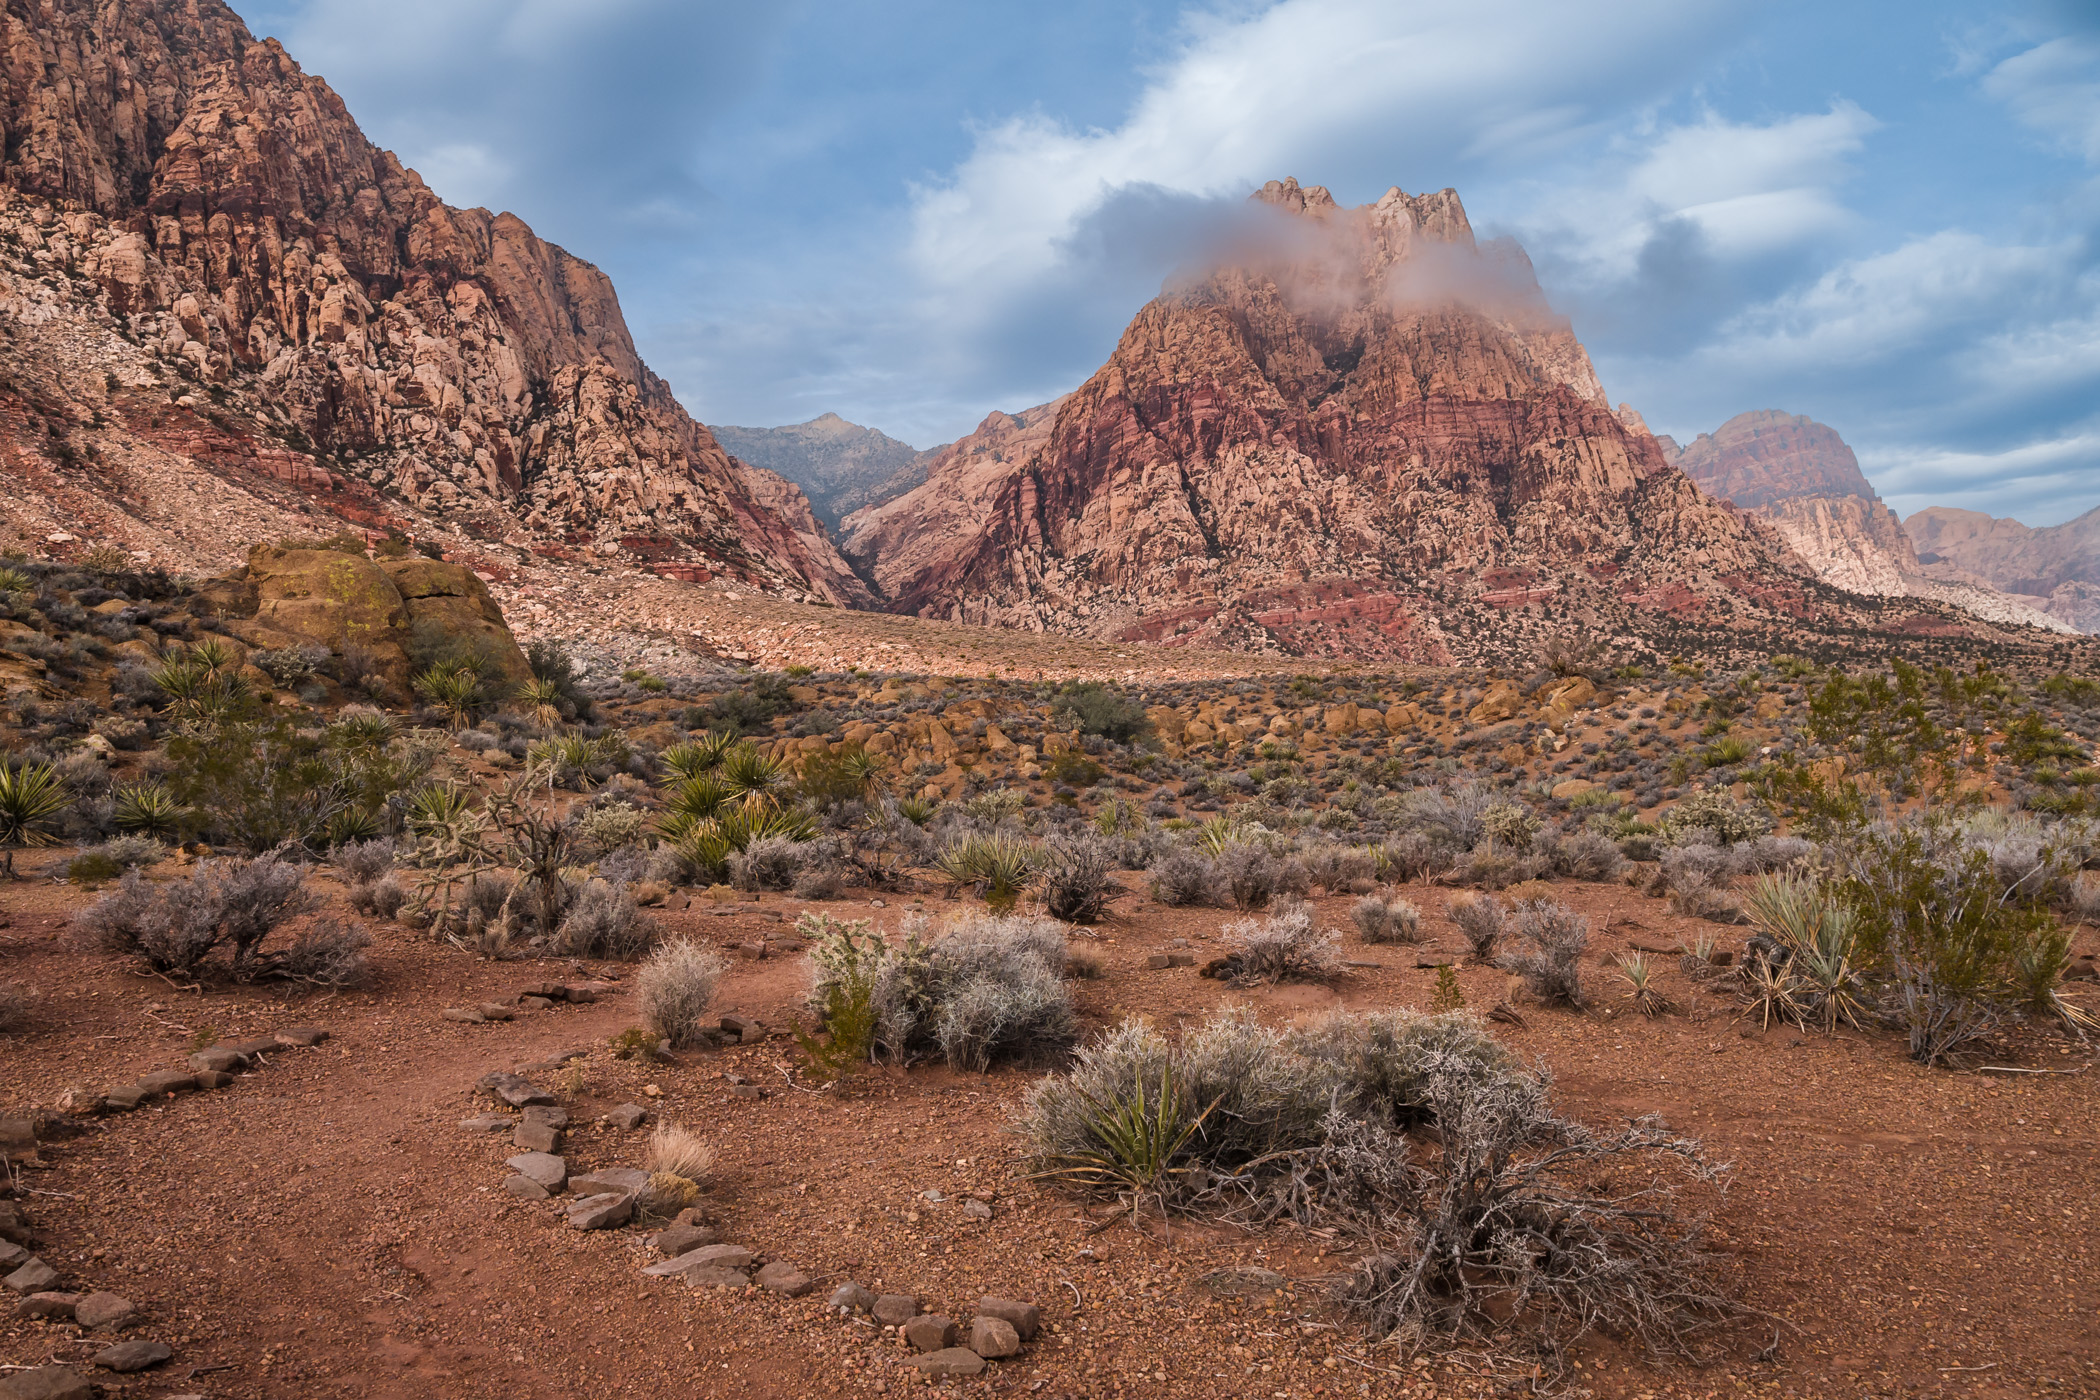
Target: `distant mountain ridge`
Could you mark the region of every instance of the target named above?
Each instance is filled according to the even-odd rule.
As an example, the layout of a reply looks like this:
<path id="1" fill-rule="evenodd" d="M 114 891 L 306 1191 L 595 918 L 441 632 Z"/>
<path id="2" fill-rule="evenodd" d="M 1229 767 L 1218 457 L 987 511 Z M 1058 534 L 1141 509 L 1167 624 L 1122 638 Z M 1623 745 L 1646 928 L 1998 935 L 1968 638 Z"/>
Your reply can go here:
<path id="1" fill-rule="evenodd" d="M 1855 454 L 1835 430 L 1810 418 L 1773 410 L 1754 410 L 1737 415 L 1683 447 L 1661 438 L 1666 455 L 1705 491 L 1765 520 L 1830 584 L 1868 596 L 1937 598 L 1986 619 L 2062 630 L 2078 623 L 2048 608 L 2048 598 L 2013 596 L 2030 590 L 2006 590 L 1978 571 L 1926 568 L 1906 529 L 1860 470 Z"/>
<path id="2" fill-rule="evenodd" d="M 1937 576 L 1955 571 L 1980 578 L 2006 592 L 2027 597 L 2058 618 L 2086 632 L 2100 632 L 2100 506 L 2057 526 L 2032 528 L 2016 520 L 1947 507 L 1930 507 L 1912 514 L 1902 522 L 1926 573 Z"/>
<path id="3" fill-rule="evenodd" d="M 769 428 L 717 425 L 712 432 L 728 451 L 747 464 L 777 473 L 802 489 L 825 526 L 836 531 L 842 518 L 860 508 L 885 501 L 912 489 L 925 480 L 927 465 L 943 448 L 923 451 L 872 428 L 858 425 L 830 412 L 805 423 Z"/>

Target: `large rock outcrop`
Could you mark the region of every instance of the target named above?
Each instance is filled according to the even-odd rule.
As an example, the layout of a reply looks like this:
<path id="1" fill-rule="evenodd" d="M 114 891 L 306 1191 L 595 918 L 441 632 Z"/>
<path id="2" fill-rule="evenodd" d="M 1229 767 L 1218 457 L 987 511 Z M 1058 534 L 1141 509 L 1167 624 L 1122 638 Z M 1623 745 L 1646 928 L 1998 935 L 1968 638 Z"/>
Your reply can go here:
<path id="1" fill-rule="evenodd" d="M 2014 519 L 1946 507 L 1931 507 L 1904 518 L 1903 525 L 1926 572 L 1934 577 L 1975 577 L 2007 593 L 2018 595 L 2063 622 L 2086 633 L 2100 632 L 2100 506 L 2057 526 L 2031 528 Z"/>
<path id="2" fill-rule="evenodd" d="M 43 269 L 65 271 L 61 293 L 154 358 L 170 380 L 226 400 L 227 417 L 254 408 L 247 432 L 274 435 L 326 481 L 335 475 L 486 540 L 510 540 L 634 564 L 729 574 L 770 588 L 850 603 L 863 595 L 797 490 L 733 460 L 639 359 L 608 278 L 506 214 L 451 208 L 360 131 L 338 96 L 271 40 L 257 41 L 222 0 L 39 0 L 0 8 L 0 117 L 6 136 L 0 183 L 16 193 L 9 232 Z"/>
<path id="3" fill-rule="evenodd" d="M 1764 529 L 1701 494 L 1648 435 L 1618 420 L 1570 326 L 1547 307 L 1523 253 L 1508 243 L 1478 245 L 1456 193 L 1387 194 L 1373 205 L 1343 210 L 1324 189 L 1284 180 L 1258 192 L 1274 217 L 1246 255 L 1174 287 L 1137 313 L 1105 367 L 1057 405 L 1048 425 L 998 416 L 933 462 L 924 486 L 846 521 L 845 551 L 895 607 L 923 615 L 1124 638 L 1426 661 L 1483 654 L 1573 611 L 1605 623 L 1662 616 L 1711 621 L 1804 612 L 1804 568 Z"/>

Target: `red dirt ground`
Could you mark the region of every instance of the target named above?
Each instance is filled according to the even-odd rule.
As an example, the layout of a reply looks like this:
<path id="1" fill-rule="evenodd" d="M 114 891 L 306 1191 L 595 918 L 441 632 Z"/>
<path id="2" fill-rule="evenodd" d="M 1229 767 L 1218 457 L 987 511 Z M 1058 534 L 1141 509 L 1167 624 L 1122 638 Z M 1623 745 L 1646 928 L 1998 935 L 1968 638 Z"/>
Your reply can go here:
<path id="1" fill-rule="evenodd" d="M 0 1103 L 10 1115 L 180 1064 L 200 1028 L 234 1039 L 306 1022 L 333 1030 L 326 1045 L 282 1054 L 221 1092 L 174 1097 L 53 1144 L 21 1178 L 39 1252 L 75 1290 L 109 1289 L 142 1305 L 141 1334 L 174 1344 L 175 1361 L 137 1377 L 97 1376 L 113 1395 L 247 1397 L 891 1396 L 922 1385 L 895 1342 L 824 1314 L 823 1296 L 841 1278 L 910 1293 L 964 1321 L 981 1292 L 1037 1301 L 1047 1324 L 1042 1340 L 956 1392 L 1045 1396 L 1464 1396 L 1524 1393 L 1524 1371 L 1465 1357 L 1410 1364 L 1340 1328 L 1318 1282 L 1347 1266 L 1315 1235 L 1176 1228 L 1168 1242 L 1120 1224 L 1096 1234 L 1076 1199 L 1016 1182 L 1010 1121 L 1030 1072 L 867 1071 L 844 1096 L 789 1086 L 790 1041 L 689 1054 L 653 1067 L 612 1059 L 606 1040 L 637 1020 L 623 994 L 480 1026 L 441 1021 L 443 1007 L 507 998 L 529 982 L 625 974 L 617 965 L 482 962 L 402 927 L 380 927 L 375 985 L 337 998 L 291 997 L 260 988 L 185 991 L 62 943 L 63 920 L 92 896 L 42 879 L 0 888 L 7 975 L 38 993 L 32 1020 L 0 1067 Z M 1495 1027 L 1513 1048 L 1552 1067 L 1563 1106 L 1596 1123 L 1655 1110 L 1736 1168 L 1717 1226 L 1745 1301 L 1786 1321 L 1746 1331 L 1711 1366 L 1656 1368 L 1604 1341 L 1584 1348 L 1567 1392 L 1600 1396 L 2100 1396 L 2100 1237 L 2094 1219 L 2100 1073 L 1993 1075 L 1920 1070 L 1889 1037 L 1751 1031 L 1662 957 L 1678 1013 L 1649 1021 L 1630 1011 L 1609 965 L 1594 968 L 1597 1012 L 1528 1011 L 1526 1028 Z M 727 1238 L 818 1275 L 819 1291 L 798 1301 L 697 1289 L 640 1276 L 650 1256 L 639 1231 L 572 1233 L 555 1203 L 519 1203 L 499 1190 L 510 1139 L 456 1126 L 487 1107 L 476 1078 L 589 1047 L 586 1058 L 535 1078 L 569 1107 L 571 1166 L 634 1163 L 643 1138 L 592 1121 L 625 1100 L 700 1130 L 718 1149 L 708 1201 Z M 1173 1028 L 1238 999 L 1279 1020 L 1343 1006 L 1426 1005 L 1434 979 L 1411 948 L 1348 944 L 1347 957 L 1378 962 L 1338 988 L 1233 993 L 1186 970 L 1144 971 L 1144 956 L 1183 936 L 1202 950 L 1229 913 L 1163 910 L 1133 895 L 1113 922 L 1087 935 L 1108 975 L 1073 985 L 1092 1024 L 1135 1011 Z M 1698 926 L 1624 886 L 1560 885 L 1556 890 L 1592 918 L 1598 962 L 1631 946 L 1672 949 Z M 786 1026 L 807 983 L 805 958 L 736 962 L 717 1003 Z M 0 1321 L 0 1357 L 15 1365 L 84 1361 L 98 1346 L 62 1323 Z M 769 900 L 724 917 L 701 906 L 660 915 L 671 929 L 730 944 L 779 927 L 800 905 Z M 1219 1298 L 1204 1276 L 1254 1265 L 1298 1281 L 1280 1296 Z M 1996 1063 L 2082 1072 L 2087 1056 L 2039 1035 L 2004 1048 Z M 1413 889 L 1432 946 L 1462 950 L 1437 889 Z M 1460 966 L 1468 1001 L 1485 1008 L 1506 994 L 1503 973 Z M 992 1222 L 963 1219 L 953 1198 L 974 1189 L 994 1201 Z M 769 1086 L 763 1100 L 733 1097 L 725 1072 Z M 889 909 L 842 901 L 828 911 L 895 922 Z M 1323 919 L 1347 927 L 1347 900 L 1317 901 Z M 60 868 L 61 851 L 23 858 L 29 874 Z"/>

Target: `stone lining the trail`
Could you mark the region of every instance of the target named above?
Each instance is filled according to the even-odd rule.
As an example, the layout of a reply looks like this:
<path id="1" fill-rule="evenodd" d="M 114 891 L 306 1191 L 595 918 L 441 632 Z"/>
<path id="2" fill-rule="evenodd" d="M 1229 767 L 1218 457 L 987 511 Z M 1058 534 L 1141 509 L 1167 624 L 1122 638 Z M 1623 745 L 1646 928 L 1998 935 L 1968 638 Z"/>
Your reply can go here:
<path id="1" fill-rule="evenodd" d="M 318 1026 L 295 1026 L 278 1032 L 271 1038 L 215 1044 L 188 1055 L 188 1069 L 155 1071 L 142 1076 L 135 1083 L 114 1085 L 93 1101 L 94 1110 L 107 1114 L 133 1111 L 148 1101 L 183 1092 L 213 1091 L 231 1086 L 242 1073 L 262 1068 L 270 1054 L 317 1046 L 330 1038 L 330 1032 Z"/>
<path id="2" fill-rule="evenodd" d="M 919 1354 L 909 1363 L 931 1381 L 980 1376 L 991 1361 L 1017 1357 L 1040 1330 L 1040 1311 L 1033 1303 L 983 1296 L 966 1325 L 943 1314 L 922 1311 L 919 1298 L 910 1294 L 880 1295 L 850 1279 L 833 1290 L 824 1307 L 837 1317 L 866 1314 Z M 661 1185 L 667 1181 L 691 1186 L 678 1178 L 617 1165 L 572 1172 L 567 1161 L 551 1148 L 526 1150 L 507 1159 L 502 1188 L 516 1199 L 541 1202 L 569 1192 L 561 1204 L 569 1229 L 602 1232 L 649 1221 L 662 1206 Z M 815 1290 L 816 1278 L 790 1261 L 765 1258 L 751 1247 L 721 1240 L 719 1227 L 704 1220 L 701 1208 L 690 1205 L 645 1241 L 661 1256 L 640 1269 L 644 1277 L 679 1281 L 692 1288 L 761 1289 L 783 1299 L 804 1298 Z M 552 1133 L 554 1146 L 570 1120 L 551 1095 L 520 1073 L 491 1071 L 476 1082 L 476 1091 L 518 1110 L 518 1114 L 482 1113 L 460 1120 L 463 1131 L 493 1133 L 511 1127 L 514 1142 L 523 1145 L 529 1127 Z M 598 1120 L 609 1127 L 631 1132 L 650 1116 L 643 1106 L 626 1103 Z M 765 1036 L 766 1028 L 752 1019 L 723 1017 L 725 1034 Z"/>

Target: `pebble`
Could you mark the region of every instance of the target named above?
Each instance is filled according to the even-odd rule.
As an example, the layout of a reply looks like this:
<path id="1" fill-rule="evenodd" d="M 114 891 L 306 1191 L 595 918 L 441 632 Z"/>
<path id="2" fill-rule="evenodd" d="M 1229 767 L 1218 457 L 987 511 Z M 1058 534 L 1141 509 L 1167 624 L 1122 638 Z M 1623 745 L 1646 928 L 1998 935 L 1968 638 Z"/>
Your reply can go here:
<path id="1" fill-rule="evenodd" d="M 519 998 L 519 1006 L 529 1010 L 544 1010 L 549 1009 L 555 1004 L 552 1000 L 547 998 L 533 995 L 524 995 Z"/>
<path id="2" fill-rule="evenodd" d="M 546 1187 L 527 1177 L 520 1175 L 513 1175 L 504 1179 L 501 1186 L 509 1195 L 520 1200 L 535 1201 L 549 1199 L 552 1194 Z"/>
<path id="3" fill-rule="evenodd" d="M 513 1134 L 513 1144 L 527 1154 L 547 1154 L 555 1152 L 561 1145 L 562 1135 L 561 1130 L 546 1123 L 526 1119 L 518 1123 Z"/>
<path id="4" fill-rule="evenodd" d="M 519 1075 L 503 1072 L 493 1072 L 478 1081 L 478 1087 L 513 1107 L 521 1108 L 536 1105 L 552 1105 L 555 1101 L 552 1095 L 538 1088 Z"/>
<path id="5" fill-rule="evenodd" d="M 101 1101 L 102 1110 L 110 1112 L 126 1112 L 136 1109 L 146 1096 L 146 1092 L 139 1084 L 116 1085 L 105 1091 Z"/>
<path id="6" fill-rule="evenodd" d="M 216 1045 L 189 1055 L 188 1063 L 194 1071 L 211 1071 L 223 1073 L 246 1068 L 249 1058 L 230 1047 Z"/>
<path id="7" fill-rule="evenodd" d="M 645 1267 L 642 1273 L 654 1277 L 668 1277 L 685 1273 L 697 1268 L 748 1269 L 755 1259 L 749 1248 L 731 1244 L 711 1244 L 695 1248 Z"/>
<path id="8" fill-rule="evenodd" d="M 218 1090 L 229 1086 L 235 1082 L 236 1077 L 233 1073 L 209 1070 L 201 1070 L 196 1073 L 195 1078 L 197 1086 L 200 1090 Z"/>
<path id="9" fill-rule="evenodd" d="M 497 1114 L 484 1114 L 473 1116 L 460 1120 L 458 1126 L 463 1130 L 474 1132 L 492 1132 L 512 1130 L 518 1121 L 508 1116 Z"/>
<path id="10" fill-rule="evenodd" d="M 1022 1342 L 1033 1340 L 1039 1331 L 1041 1318 L 1040 1309 L 1034 1304 L 992 1296 L 980 1297 L 976 1310 L 978 1315 L 1000 1319 L 1013 1326 Z"/>
<path id="11" fill-rule="evenodd" d="M 141 1077 L 138 1085 L 145 1095 L 150 1097 L 196 1089 L 194 1073 L 168 1070 L 155 1072 Z"/>
<path id="12" fill-rule="evenodd" d="M 274 1038 L 278 1045 L 289 1048 L 309 1048 L 319 1045 L 330 1038 L 331 1033 L 324 1028 L 309 1026 L 297 1026 L 278 1031 Z"/>
<path id="13" fill-rule="evenodd" d="M 620 1105 L 609 1112 L 606 1116 L 611 1125 L 622 1130 L 630 1131 L 639 1127 L 647 1120 L 648 1110 L 643 1106 L 631 1103 Z"/>
<path id="14" fill-rule="evenodd" d="M 583 1231 L 612 1228 L 625 1224 L 632 1217 L 634 1200 L 631 1193 L 609 1193 L 588 1195 L 570 1206 L 567 1216 L 567 1223 L 570 1228 Z"/>
<path id="15" fill-rule="evenodd" d="M 538 1184 L 550 1193 L 561 1191 L 568 1180 L 567 1164 L 562 1157 L 535 1150 L 526 1152 L 508 1159 L 506 1165 L 518 1174 Z"/>
<path id="16" fill-rule="evenodd" d="M 483 1024 L 489 1019 L 478 1010 L 473 1008 L 445 1008 L 441 1014 L 445 1021 L 469 1024 Z"/>
<path id="17" fill-rule="evenodd" d="M 13 1373 L 0 1380 L 0 1400 L 92 1400 L 93 1390 L 87 1379 L 69 1367 L 53 1365 L 33 1368 Z"/>
<path id="18" fill-rule="evenodd" d="M 63 1292 L 34 1292 L 18 1301 L 15 1310 L 15 1317 L 51 1320 L 75 1320 L 81 1295 Z"/>
<path id="19" fill-rule="evenodd" d="M 475 1008 L 485 1020 L 495 1022 L 507 1022 L 514 1019 L 514 1011 L 510 1006 L 500 1003 L 482 1003 Z"/>
<path id="20" fill-rule="evenodd" d="M 667 1257 L 675 1257 L 701 1247 L 718 1243 L 721 1234 L 716 1227 L 696 1224 L 674 1225 L 661 1232 L 656 1238 L 656 1248 Z"/>
<path id="21" fill-rule="evenodd" d="M 850 1281 L 841 1285 L 830 1295 L 827 1306 L 835 1311 L 871 1313 L 877 1301 L 877 1295 L 862 1285 Z"/>
<path id="22" fill-rule="evenodd" d="M 57 1271 L 37 1257 L 31 1256 L 27 1261 L 0 1281 L 10 1290 L 25 1294 L 46 1291 L 60 1279 Z"/>
<path id="23" fill-rule="evenodd" d="M 805 1296 L 815 1288 L 815 1282 L 810 1277 L 786 1263 L 775 1261 L 764 1266 L 756 1274 L 755 1281 L 758 1285 L 778 1295 L 793 1298 Z"/>
<path id="24" fill-rule="evenodd" d="M 649 1181 L 649 1174 L 638 1169 L 612 1167 L 591 1170 L 580 1176 L 571 1176 L 570 1188 L 581 1195 L 618 1194 L 631 1198 L 647 1188 Z"/>
<path id="25" fill-rule="evenodd" d="M 993 1209 L 988 1203 L 973 1198 L 965 1201 L 961 1208 L 961 1213 L 966 1217 L 983 1221 L 990 1221 L 993 1217 Z"/>
<path id="26" fill-rule="evenodd" d="M 121 1373 L 137 1372 L 162 1363 L 172 1358 L 174 1354 L 172 1347 L 161 1341 L 133 1340 L 117 1344 L 98 1353 L 93 1359 L 95 1365 Z"/>

